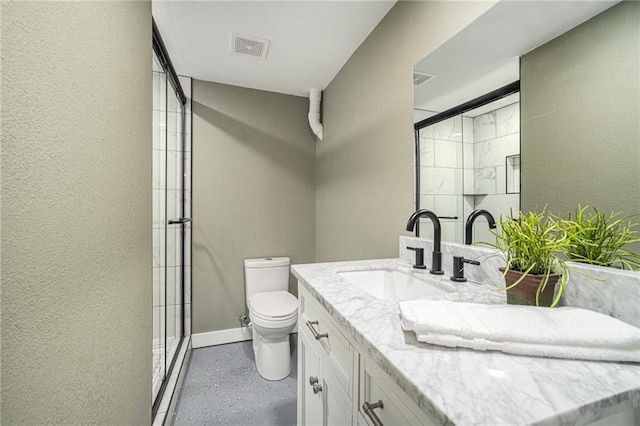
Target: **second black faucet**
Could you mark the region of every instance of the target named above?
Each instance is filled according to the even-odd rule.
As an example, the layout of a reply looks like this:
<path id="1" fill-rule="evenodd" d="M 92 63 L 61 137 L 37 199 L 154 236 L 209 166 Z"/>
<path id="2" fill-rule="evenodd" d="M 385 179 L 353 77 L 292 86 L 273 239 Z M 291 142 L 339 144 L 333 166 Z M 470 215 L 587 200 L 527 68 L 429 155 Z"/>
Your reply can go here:
<path id="1" fill-rule="evenodd" d="M 495 220 L 493 216 L 489 211 L 482 209 L 477 209 L 472 212 L 467 219 L 465 226 L 465 245 L 472 245 L 472 236 L 473 224 L 476 219 L 480 216 L 484 216 L 487 220 L 490 229 L 495 229 L 496 227 Z"/>
<path id="2" fill-rule="evenodd" d="M 441 242 L 441 227 L 440 222 L 436 214 L 430 210 L 422 209 L 413 213 L 409 219 L 406 226 L 406 230 L 410 232 L 414 231 L 416 222 L 422 217 L 425 217 L 431 220 L 434 228 L 434 246 L 432 256 L 432 265 L 429 273 L 436 275 L 443 275 L 442 265 Z"/>

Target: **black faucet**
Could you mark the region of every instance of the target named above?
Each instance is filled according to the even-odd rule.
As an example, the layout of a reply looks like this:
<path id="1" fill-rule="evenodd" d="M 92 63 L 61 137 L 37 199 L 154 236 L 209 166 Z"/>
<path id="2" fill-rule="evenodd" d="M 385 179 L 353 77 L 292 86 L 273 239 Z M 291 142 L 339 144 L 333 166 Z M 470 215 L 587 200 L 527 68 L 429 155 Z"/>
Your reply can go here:
<path id="1" fill-rule="evenodd" d="M 473 265 L 480 265 L 480 262 L 478 261 L 467 259 L 461 256 L 453 256 L 453 275 L 450 277 L 451 281 L 461 282 L 465 282 L 468 280 L 464 276 L 464 264 L 467 263 Z"/>
<path id="2" fill-rule="evenodd" d="M 406 230 L 410 232 L 414 231 L 415 225 L 419 218 L 424 217 L 429 218 L 433 224 L 434 230 L 434 247 L 432 255 L 432 266 L 429 272 L 435 275 L 441 275 L 445 273 L 442 269 L 441 246 L 441 227 L 440 222 L 436 214 L 429 210 L 423 209 L 413 213 L 409 219 L 406 226 Z"/>
<path id="3" fill-rule="evenodd" d="M 424 264 L 424 248 L 408 247 L 407 248 L 407 249 L 415 251 L 416 254 L 414 263 L 413 268 L 420 269 L 426 269 L 426 267 Z"/>
<path id="4" fill-rule="evenodd" d="M 489 211 L 482 209 L 477 209 L 472 212 L 467 219 L 465 226 L 465 245 L 472 245 L 472 231 L 474 222 L 479 216 L 483 216 L 487 219 L 490 229 L 495 229 L 496 227 L 495 219 Z"/>

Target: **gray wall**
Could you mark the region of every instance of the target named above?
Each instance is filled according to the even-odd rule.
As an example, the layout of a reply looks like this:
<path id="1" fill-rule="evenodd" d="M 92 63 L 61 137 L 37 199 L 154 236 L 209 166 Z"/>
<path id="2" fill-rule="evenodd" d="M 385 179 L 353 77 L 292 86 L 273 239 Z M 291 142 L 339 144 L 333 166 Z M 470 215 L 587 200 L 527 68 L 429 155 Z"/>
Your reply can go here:
<path id="1" fill-rule="evenodd" d="M 315 210 L 315 140 L 307 121 L 308 102 L 305 98 L 193 80 L 193 250 L 192 268 L 193 332 L 198 333 L 239 327 L 238 315 L 246 311 L 245 301 L 243 259 L 270 256 L 289 256 L 294 264 L 314 262 Z M 297 293 L 292 276 L 290 292 Z"/>
<path id="2" fill-rule="evenodd" d="M 628 215 L 640 213 L 640 2 L 623 2 L 589 21 L 522 57 L 521 79 L 522 89 L 522 210 L 541 210 L 546 204 L 552 212 L 564 214 L 574 210 L 577 204 L 596 206 L 601 212 L 622 211 Z"/>
<path id="3" fill-rule="evenodd" d="M 2 177 L 0 194 L 2 205 L 2 302 L 1 395 L 3 424 L 149 424 L 151 419 L 151 186 L 152 94 L 150 2 L 2 2 Z"/>
<path id="4" fill-rule="evenodd" d="M 412 112 L 413 104 L 412 70 L 415 63 L 438 47 L 488 9 L 494 2 L 419 2 L 399 1 L 350 58 L 324 92 L 323 120 L 325 139 L 317 144 L 316 245 L 316 261 L 323 261 L 391 257 L 397 256 L 398 236 L 404 233 L 406 221 L 414 209 L 414 165 Z"/>

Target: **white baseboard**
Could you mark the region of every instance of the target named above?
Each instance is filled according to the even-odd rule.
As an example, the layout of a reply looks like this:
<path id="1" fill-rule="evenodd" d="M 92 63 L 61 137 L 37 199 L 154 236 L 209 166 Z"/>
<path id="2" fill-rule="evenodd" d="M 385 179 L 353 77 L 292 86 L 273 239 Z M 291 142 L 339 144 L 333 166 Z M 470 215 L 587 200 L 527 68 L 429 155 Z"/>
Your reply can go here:
<path id="1" fill-rule="evenodd" d="M 241 327 L 237 328 L 194 334 L 191 335 L 193 349 L 209 346 L 252 340 L 252 329 L 249 327 Z"/>
<path id="2" fill-rule="evenodd" d="M 252 340 L 252 327 L 240 327 L 236 328 L 216 331 L 193 334 L 191 336 L 191 343 L 193 349 L 204 347 L 238 342 Z M 293 333 L 297 333 L 297 323 L 296 326 L 292 332 Z"/>

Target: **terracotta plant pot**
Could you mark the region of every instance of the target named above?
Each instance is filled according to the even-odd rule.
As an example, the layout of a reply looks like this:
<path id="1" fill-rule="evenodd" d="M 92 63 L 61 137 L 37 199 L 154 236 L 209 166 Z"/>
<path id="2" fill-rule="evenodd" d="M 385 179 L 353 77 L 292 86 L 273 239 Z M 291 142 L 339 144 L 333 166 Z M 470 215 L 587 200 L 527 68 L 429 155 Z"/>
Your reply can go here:
<path id="1" fill-rule="evenodd" d="M 522 279 L 519 284 L 507 291 L 507 303 L 515 305 L 536 305 L 536 294 L 539 287 L 544 278 L 544 275 L 537 275 L 529 274 Z M 541 293 L 539 299 L 539 306 L 548 307 L 553 303 L 555 286 L 561 275 L 553 274 L 549 276 L 547 284 Z M 523 274 L 517 271 L 509 270 L 505 276 L 506 287 L 509 287 L 520 279 Z M 498 269 L 504 273 L 504 266 Z"/>

